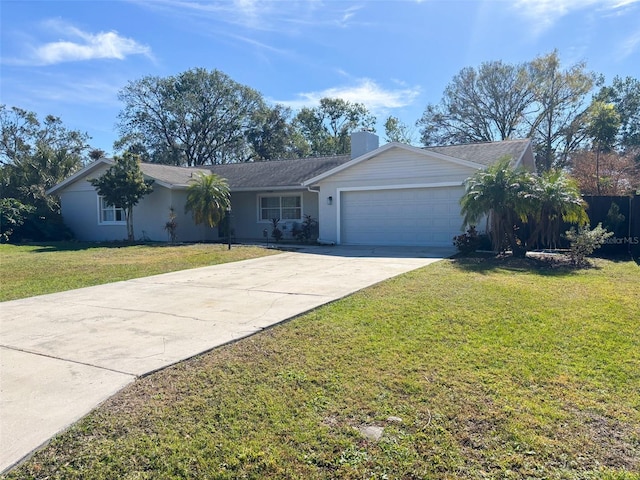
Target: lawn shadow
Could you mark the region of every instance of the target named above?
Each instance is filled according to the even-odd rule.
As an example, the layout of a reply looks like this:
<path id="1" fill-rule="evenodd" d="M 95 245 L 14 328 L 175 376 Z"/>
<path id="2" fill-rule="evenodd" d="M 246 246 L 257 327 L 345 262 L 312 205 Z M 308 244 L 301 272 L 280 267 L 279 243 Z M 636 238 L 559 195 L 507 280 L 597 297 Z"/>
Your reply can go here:
<path id="1" fill-rule="evenodd" d="M 633 261 L 640 267 L 640 251 L 636 251 L 638 252 L 634 252 L 611 254 L 598 254 L 597 252 L 592 255 L 596 258 L 606 259 L 607 260 L 616 263 L 623 263 Z"/>
<path id="2" fill-rule="evenodd" d="M 517 258 L 510 255 L 496 255 L 493 253 L 476 253 L 469 256 L 457 255 L 452 258 L 454 267 L 467 271 L 484 274 L 496 271 L 510 271 L 516 273 L 531 273 L 543 276 L 570 276 L 575 275 L 578 269 L 570 263 L 563 257 L 555 255 L 544 255 L 536 256 L 528 255 L 524 258 Z M 600 268 L 592 264 L 590 268 Z"/>
<path id="3" fill-rule="evenodd" d="M 155 248 L 189 246 L 193 244 L 183 243 L 174 244 L 163 242 L 128 242 L 124 241 L 102 242 L 63 241 L 58 242 L 38 242 L 21 244 L 21 245 L 39 247 L 32 250 L 30 253 L 37 253 L 58 252 L 65 251 L 69 252 L 76 251 L 82 251 L 97 248 L 111 248 L 115 249 L 120 248 L 136 246 L 142 246 Z"/>

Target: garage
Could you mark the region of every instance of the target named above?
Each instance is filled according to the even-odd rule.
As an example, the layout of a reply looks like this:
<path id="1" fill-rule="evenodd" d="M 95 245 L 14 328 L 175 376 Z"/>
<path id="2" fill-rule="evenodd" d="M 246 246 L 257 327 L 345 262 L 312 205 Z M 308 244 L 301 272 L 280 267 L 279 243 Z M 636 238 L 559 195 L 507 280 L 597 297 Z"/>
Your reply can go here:
<path id="1" fill-rule="evenodd" d="M 453 247 L 453 238 L 463 232 L 460 199 L 464 196 L 466 179 L 502 158 L 510 158 L 515 169 L 521 167 L 534 171 L 535 165 L 531 140 L 525 139 L 462 145 L 418 148 L 413 146 L 392 142 L 365 153 L 303 182 L 303 186 L 318 194 L 318 243 L 358 245 L 441 247 Z"/>
<path id="2" fill-rule="evenodd" d="M 464 192 L 463 186 L 442 186 L 438 187 L 393 188 L 346 190 L 340 191 L 340 243 L 355 245 L 399 245 L 414 246 L 418 245 L 441 246 L 451 246 L 453 237 L 461 233 L 462 222 L 459 201 Z"/>

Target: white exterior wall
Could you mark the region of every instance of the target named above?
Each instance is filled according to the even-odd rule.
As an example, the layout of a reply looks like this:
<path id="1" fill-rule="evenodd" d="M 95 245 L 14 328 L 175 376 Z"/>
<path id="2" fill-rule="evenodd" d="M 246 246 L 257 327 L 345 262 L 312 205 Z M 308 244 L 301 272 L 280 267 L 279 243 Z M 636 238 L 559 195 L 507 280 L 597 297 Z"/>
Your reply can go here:
<path id="1" fill-rule="evenodd" d="M 330 243 L 339 243 L 339 231 L 340 201 L 342 192 L 358 190 L 372 190 L 396 188 L 452 187 L 460 187 L 466 179 L 477 171 L 475 168 L 451 162 L 426 154 L 412 152 L 401 148 L 392 148 L 374 157 L 370 158 L 320 181 L 319 217 L 320 221 L 320 241 Z M 327 197 L 332 197 L 332 204 L 328 206 Z"/>

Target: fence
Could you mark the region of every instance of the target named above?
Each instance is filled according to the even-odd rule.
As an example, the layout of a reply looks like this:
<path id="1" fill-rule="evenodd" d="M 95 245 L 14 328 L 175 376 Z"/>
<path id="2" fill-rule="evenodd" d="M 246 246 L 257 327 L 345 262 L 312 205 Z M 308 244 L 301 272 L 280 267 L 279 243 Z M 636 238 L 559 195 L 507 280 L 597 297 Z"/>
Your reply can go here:
<path id="1" fill-rule="evenodd" d="M 600 251 L 605 254 L 611 254 L 631 252 L 635 255 L 640 255 L 640 195 L 631 197 L 591 196 L 583 196 L 588 206 L 587 212 L 589 216 L 592 228 L 601 223 L 609 231 L 614 232 L 614 236 L 608 239 L 607 244 L 602 247 Z"/>

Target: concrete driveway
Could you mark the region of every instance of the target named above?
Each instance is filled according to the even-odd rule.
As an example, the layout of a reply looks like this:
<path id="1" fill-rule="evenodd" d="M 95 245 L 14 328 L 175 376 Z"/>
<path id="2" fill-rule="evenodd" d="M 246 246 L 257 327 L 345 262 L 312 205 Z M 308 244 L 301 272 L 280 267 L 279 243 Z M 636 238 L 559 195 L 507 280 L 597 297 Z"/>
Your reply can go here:
<path id="1" fill-rule="evenodd" d="M 426 265 L 454 253 L 453 249 L 369 247 L 309 247 L 297 251 L 234 263 L 194 269 L 8 302 L 0 303 L 0 472 L 6 471 L 136 378 L 224 344 L 258 332 L 265 328 L 389 278 Z"/>

